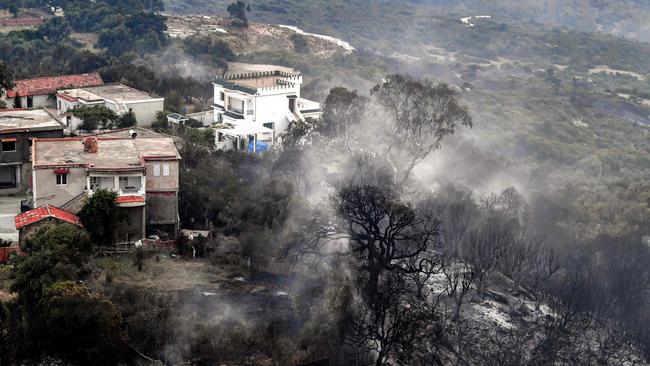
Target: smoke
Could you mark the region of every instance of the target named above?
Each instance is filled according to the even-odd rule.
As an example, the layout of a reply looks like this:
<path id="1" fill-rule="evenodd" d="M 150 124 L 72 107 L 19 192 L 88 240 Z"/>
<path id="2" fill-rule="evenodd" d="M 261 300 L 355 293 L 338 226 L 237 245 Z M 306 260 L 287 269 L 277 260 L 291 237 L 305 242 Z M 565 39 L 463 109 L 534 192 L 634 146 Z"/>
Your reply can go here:
<path id="1" fill-rule="evenodd" d="M 197 80 L 211 79 L 217 74 L 217 70 L 196 59 L 177 46 L 171 45 L 155 56 L 147 58 L 147 66 L 158 74 L 177 74 L 183 77 L 190 77 Z"/>

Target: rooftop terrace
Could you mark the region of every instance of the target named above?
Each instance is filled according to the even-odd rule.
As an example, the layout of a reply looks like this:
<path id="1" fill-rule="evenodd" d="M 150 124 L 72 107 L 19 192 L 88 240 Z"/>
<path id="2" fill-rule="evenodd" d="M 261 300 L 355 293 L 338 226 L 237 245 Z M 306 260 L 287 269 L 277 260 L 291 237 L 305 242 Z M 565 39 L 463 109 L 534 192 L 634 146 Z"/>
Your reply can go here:
<path id="1" fill-rule="evenodd" d="M 0 110 L 0 133 L 23 132 L 45 130 L 57 130 L 64 129 L 64 126 L 60 123 L 49 113 L 45 110 L 41 109 L 36 109 L 32 110 L 8 110 L 4 111 Z"/>
<path id="2" fill-rule="evenodd" d="M 54 166 L 83 166 L 97 170 L 141 170 L 144 166 L 142 161 L 150 159 L 157 160 L 178 160 L 180 156 L 172 139 L 167 137 L 140 137 L 134 138 L 97 137 L 97 152 L 85 152 L 84 147 L 84 138 L 38 139 L 34 141 L 33 161 L 35 168 L 42 168 Z"/>
<path id="3" fill-rule="evenodd" d="M 145 92 L 130 87 L 122 84 L 106 84 L 102 85 L 74 89 L 60 90 L 58 94 L 73 100 L 95 101 L 108 100 L 114 101 L 118 103 L 126 102 L 139 101 L 151 99 L 158 99 Z"/>

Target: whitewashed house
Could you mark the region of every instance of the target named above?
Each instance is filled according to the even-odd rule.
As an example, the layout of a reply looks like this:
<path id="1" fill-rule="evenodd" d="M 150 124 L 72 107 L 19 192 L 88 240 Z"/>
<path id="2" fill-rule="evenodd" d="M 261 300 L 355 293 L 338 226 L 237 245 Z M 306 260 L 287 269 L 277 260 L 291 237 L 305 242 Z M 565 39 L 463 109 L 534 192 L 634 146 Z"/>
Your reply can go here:
<path id="1" fill-rule="evenodd" d="M 321 111 L 319 103 L 301 98 L 301 85 L 304 77 L 298 71 L 280 67 L 269 70 L 228 74 L 217 78 L 214 83 L 214 122 L 225 128 L 218 128 L 216 132 L 217 147 L 223 149 L 247 149 L 252 152 L 266 149 L 275 142 L 276 137 L 282 133 L 292 121 L 320 117 Z"/>
<path id="2" fill-rule="evenodd" d="M 4 96 L 0 98 L 0 102 L 3 102 L 6 108 L 11 109 L 34 109 L 54 106 L 54 96 L 57 91 L 61 89 L 77 88 L 100 85 L 104 84 L 102 79 L 99 73 L 81 74 L 43 77 L 28 79 L 16 80 L 14 88 L 5 91 Z"/>
<path id="3" fill-rule="evenodd" d="M 104 84 L 104 85 L 72 89 L 60 90 L 56 93 L 57 105 L 57 111 L 62 121 L 64 121 L 68 130 L 76 130 L 82 121 L 72 115 L 69 111 L 74 108 L 81 106 L 85 106 L 102 105 L 114 111 L 119 115 L 132 111 L 135 115 L 138 126 L 150 126 L 156 119 L 156 115 L 164 109 L 164 98 L 160 97 L 155 97 L 145 92 L 120 84 Z"/>

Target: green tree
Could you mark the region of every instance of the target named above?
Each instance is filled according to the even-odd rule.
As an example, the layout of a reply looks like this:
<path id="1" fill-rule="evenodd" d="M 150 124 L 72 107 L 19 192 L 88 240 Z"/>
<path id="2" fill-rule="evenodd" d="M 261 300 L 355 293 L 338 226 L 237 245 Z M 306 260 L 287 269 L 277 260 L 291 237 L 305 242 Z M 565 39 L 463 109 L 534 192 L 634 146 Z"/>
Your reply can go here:
<path id="1" fill-rule="evenodd" d="M 383 82 L 375 86 L 371 91 L 374 101 L 382 107 L 388 116 L 376 116 L 377 120 L 386 122 L 386 138 L 383 143 L 384 148 L 383 155 L 393 167 L 396 184 L 403 184 L 408 179 L 413 168 L 434 150 L 439 148 L 442 141 L 445 137 L 454 133 L 457 127 L 462 126 L 472 127 L 472 118 L 467 108 L 459 104 L 457 92 L 446 84 L 442 83 L 437 84 L 430 80 L 417 80 L 407 75 L 389 75 Z"/>
<path id="2" fill-rule="evenodd" d="M 228 5 L 227 10 L 233 22 L 233 25 L 247 27 L 248 25 L 248 21 L 247 17 L 246 12 L 251 10 L 250 6 L 241 0 L 237 0 L 237 1 Z"/>
<path id="3" fill-rule="evenodd" d="M 167 131 L 169 128 L 169 123 L 167 119 L 167 114 L 170 112 L 166 111 L 161 111 L 156 114 L 156 120 L 153 122 L 151 126 L 154 130 L 159 131 Z"/>
<path id="4" fill-rule="evenodd" d="M 341 87 L 336 87 L 331 89 L 325 101 L 323 111 L 322 120 L 319 128 L 319 132 L 326 137 L 342 137 L 348 142 L 351 128 L 360 123 L 365 112 L 366 106 L 366 99 L 358 94 L 356 90 L 351 90 Z"/>
<path id="5" fill-rule="evenodd" d="M 182 113 L 183 101 L 184 103 L 183 97 L 179 93 L 179 92 L 175 90 L 171 90 L 165 95 L 164 100 L 164 105 L 165 109 L 174 112 L 178 113 Z"/>
<path id="6" fill-rule="evenodd" d="M 75 280 L 82 278 L 89 271 L 85 266 L 91 247 L 91 243 L 86 233 L 77 227 L 67 224 L 60 224 L 41 228 L 27 241 L 23 248 L 29 255 L 20 258 L 12 270 L 11 277 L 12 281 L 11 290 L 18 293 L 20 302 L 30 308 L 34 307 L 42 297 L 43 291 L 56 281 Z"/>
<path id="7" fill-rule="evenodd" d="M 8 67 L 4 62 L 0 61 L 0 99 L 6 92 L 6 90 L 11 90 L 14 86 L 14 75 Z M 3 108 L 0 104 L 0 109 Z M 6 108 L 6 106 L 3 107 Z"/>
<path id="8" fill-rule="evenodd" d="M 45 334 L 41 334 L 42 338 L 46 339 L 46 347 L 72 360 L 86 364 L 101 365 L 114 365 L 123 360 L 126 348 L 125 337 L 120 328 L 122 320 L 121 314 L 109 299 L 100 294 L 93 294 L 84 283 L 69 281 L 55 283 L 45 289 L 44 296 L 42 300 L 42 317 L 47 325 Z"/>
<path id="9" fill-rule="evenodd" d="M 80 212 L 79 216 L 84 226 L 90 234 L 92 239 L 98 244 L 103 245 L 111 245 L 115 242 L 116 228 L 122 218 L 122 213 L 120 207 L 116 204 L 117 192 L 101 189 L 96 191 L 87 201 Z"/>
<path id="10" fill-rule="evenodd" d="M 19 10 L 16 4 L 15 3 L 11 3 L 8 7 L 8 11 L 12 14 L 14 18 L 17 18 L 18 16 Z"/>
<path id="11" fill-rule="evenodd" d="M 135 115 L 130 109 L 129 111 L 118 118 L 117 123 L 117 127 L 120 128 L 124 128 L 131 127 L 137 125 L 137 120 Z"/>
<path id="12" fill-rule="evenodd" d="M 45 38 L 49 41 L 55 44 L 59 44 L 64 40 L 69 37 L 72 29 L 70 25 L 64 18 L 60 17 L 53 17 L 38 28 L 39 33 Z"/>
<path id="13" fill-rule="evenodd" d="M 72 109 L 72 113 L 75 117 L 84 120 L 80 126 L 80 129 L 89 132 L 93 131 L 100 127 L 104 129 L 110 129 L 118 119 L 117 113 L 106 107 L 97 105 L 98 106 L 84 106 Z"/>
<path id="14" fill-rule="evenodd" d="M 292 33 L 290 37 L 290 38 L 293 43 L 294 50 L 299 53 L 308 53 L 309 51 L 309 45 L 306 38 L 302 35 L 297 33 Z"/>

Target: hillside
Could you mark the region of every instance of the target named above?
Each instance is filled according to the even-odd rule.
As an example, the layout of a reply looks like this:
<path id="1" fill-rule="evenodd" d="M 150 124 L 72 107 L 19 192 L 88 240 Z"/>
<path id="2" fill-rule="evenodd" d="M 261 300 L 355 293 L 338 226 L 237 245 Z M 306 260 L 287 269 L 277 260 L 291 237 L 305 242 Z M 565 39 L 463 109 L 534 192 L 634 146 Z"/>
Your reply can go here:
<path id="1" fill-rule="evenodd" d="M 61 0 L 62 13 L 21 31 L 0 32 L 0 80 L 8 90 L 12 79 L 95 72 L 107 83 L 121 83 L 157 97 L 152 131 L 144 129 L 135 118 L 119 118 L 116 128 L 113 110 L 95 106 L 64 112 L 101 126 L 106 137 L 83 136 L 95 127 L 72 132 L 78 139 L 23 140 L 26 164 L 47 160 L 52 150 L 64 157 L 33 169 L 32 195 L 53 203 L 74 190 L 80 212 L 65 212 L 68 201 L 51 217 L 49 206 L 20 214 L 16 222 L 28 222 L 19 235 L 22 254 L 9 257 L 0 270 L 0 365 L 186 365 L 391 366 L 650 365 L 650 46 L 645 40 L 650 6 L 639 0 L 492 0 L 269 1 L 195 0 Z M 11 0 L 0 0 L 1 15 L 52 10 L 47 0 L 23 0 L 17 10 Z M 214 111 L 214 121 L 180 120 L 194 111 Z M 2 139 L 4 151 L 16 150 L 16 138 Z M 49 187 L 60 194 L 40 195 L 38 187 Z M 226 72 L 233 77 L 214 79 Z"/>
<path id="2" fill-rule="evenodd" d="M 406 2 L 386 0 L 380 2 L 366 1 L 345 2 L 337 1 L 323 3 L 277 0 L 251 3 L 256 4 L 254 11 L 264 19 L 277 21 L 279 17 L 284 17 L 285 21 L 291 20 L 298 23 L 302 20 L 325 16 L 334 22 L 331 27 L 335 28 L 342 15 L 337 9 L 384 9 L 383 11 L 396 13 L 415 8 L 421 9 L 432 14 L 462 14 L 473 15 L 486 14 L 508 19 L 508 22 L 517 21 L 529 23 L 541 23 L 588 32 L 600 32 L 640 41 L 650 41 L 650 27 L 646 21 L 650 13 L 650 4 L 641 0 L 574 0 L 570 1 L 556 0 L 498 0 L 492 1 L 470 0 L 415 0 Z M 226 1 L 194 0 L 186 1 L 166 0 L 166 9 L 171 12 L 186 13 L 218 14 L 224 12 Z M 303 14 L 304 18 L 298 17 Z"/>
<path id="3" fill-rule="evenodd" d="M 515 186 L 531 200 L 550 195 L 556 200 L 571 203 L 573 211 L 558 218 L 564 227 L 580 237 L 593 237 L 601 233 L 622 233 L 629 229 L 641 229 L 650 217 L 650 208 L 637 206 L 629 192 L 646 186 L 644 181 L 650 172 L 648 130 L 650 110 L 646 92 L 650 86 L 650 45 L 603 34 L 592 34 L 530 22 L 525 11 L 517 12 L 518 6 L 501 5 L 522 16 L 516 18 L 504 13 L 472 18 L 473 14 L 492 14 L 472 8 L 446 2 L 395 5 L 391 2 L 336 2 L 324 3 L 276 1 L 253 4 L 251 18 L 278 24 L 292 24 L 312 32 L 337 36 L 359 49 L 345 59 L 338 57 L 317 65 L 295 53 L 253 49 L 239 58 L 246 60 L 285 64 L 303 70 L 309 77 L 328 80 L 309 87 L 308 92 L 317 99 L 324 100 L 324 89 L 338 84 L 363 91 L 382 77 L 382 72 L 406 72 L 419 77 L 428 77 L 450 83 L 463 90 L 463 97 L 475 118 L 474 128 L 460 137 L 480 150 L 482 158 L 490 162 L 475 163 L 476 156 L 460 142 L 443 150 L 443 156 L 454 156 L 466 166 L 489 165 L 492 169 L 454 169 L 451 173 L 440 169 L 435 160 L 419 167 L 420 176 L 426 179 L 464 182 L 480 192 L 492 192 Z M 226 6 L 203 7 L 200 3 L 188 2 L 183 9 L 211 13 Z M 167 5 L 169 10 L 183 10 L 170 1 Z M 641 14 L 646 8 L 642 5 L 637 8 Z M 436 6 L 447 6 L 442 13 Z M 607 193 L 613 190 L 617 193 L 612 197 Z"/>

